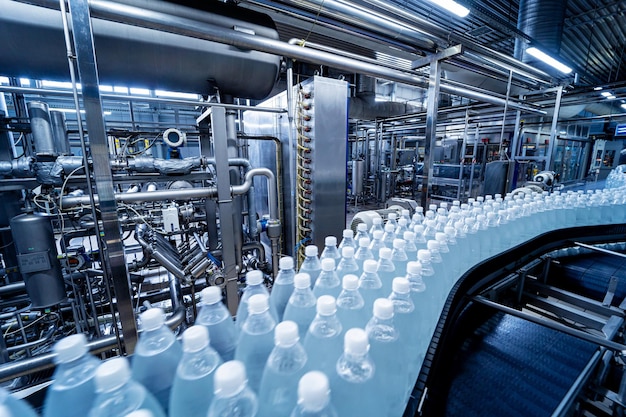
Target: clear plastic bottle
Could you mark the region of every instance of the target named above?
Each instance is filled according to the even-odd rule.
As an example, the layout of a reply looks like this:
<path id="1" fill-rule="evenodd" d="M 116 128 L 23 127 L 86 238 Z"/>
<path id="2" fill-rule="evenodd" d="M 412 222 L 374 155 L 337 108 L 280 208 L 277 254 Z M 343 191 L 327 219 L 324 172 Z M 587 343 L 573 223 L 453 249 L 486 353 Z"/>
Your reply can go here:
<path id="1" fill-rule="evenodd" d="M 128 361 L 125 357 L 118 357 L 106 361 L 99 365 L 95 373 L 96 397 L 88 417 L 117 417 L 125 415 L 137 410 L 144 409 L 150 411 L 154 417 L 165 417 L 166 415 L 156 398 L 142 385 L 132 379 Z"/>
<path id="2" fill-rule="evenodd" d="M 365 329 L 371 346 L 369 354 L 376 365 L 377 373 L 376 380 L 379 386 L 380 394 L 379 401 L 386 405 L 386 413 L 377 415 L 396 416 L 402 415 L 405 400 L 404 389 L 405 383 L 408 379 L 405 360 L 399 340 L 399 332 L 394 321 L 394 305 L 392 301 L 386 298 L 376 299 L 373 308 L 373 316 L 367 324 Z"/>
<path id="3" fill-rule="evenodd" d="M 37 413 L 33 409 L 25 400 L 21 400 L 10 395 L 10 393 L 3 388 L 0 387 L 0 417 L 38 417 Z"/>
<path id="4" fill-rule="evenodd" d="M 384 297 L 385 293 L 382 282 L 377 272 L 378 265 L 376 261 L 372 260 L 369 260 L 364 262 L 364 272 L 359 278 L 359 291 L 364 300 L 366 310 L 368 314 L 372 307 L 375 299 Z"/>
<path id="5" fill-rule="evenodd" d="M 84 334 L 77 334 L 68 336 L 58 341 L 54 346 L 56 368 L 53 377 L 53 382 L 47 391 L 43 411 L 43 417 L 85 417 L 90 410 L 95 398 L 95 385 L 94 380 L 95 372 L 100 362 L 88 353 L 87 340 Z M 72 407 L 67 406 L 72 403 Z"/>
<path id="6" fill-rule="evenodd" d="M 417 260 L 417 251 L 418 249 L 415 244 L 415 233 L 411 231 L 406 231 L 403 236 L 403 240 L 405 241 L 405 245 L 404 250 L 407 256 L 408 261 L 413 261 Z"/>
<path id="7" fill-rule="evenodd" d="M 407 209 L 402 209 L 401 212 L 399 221 L 401 219 L 405 219 L 407 222 L 407 227 L 410 223 L 411 221 L 410 211 Z"/>
<path id="8" fill-rule="evenodd" d="M 336 363 L 336 371 L 330 378 L 331 390 L 339 400 L 335 404 L 338 416 L 385 416 L 387 408 L 385 402 L 381 401 L 380 386 L 374 376 L 377 369 L 368 354 L 370 346 L 366 332 L 358 327 L 346 331 L 344 338 L 344 351 Z"/>
<path id="9" fill-rule="evenodd" d="M 310 245 L 305 248 L 305 259 L 299 269 L 298 273 L 306 273 L 310 276 L 311 284 L 311 288 L 315 285 L 315 281 L 316 282 L 321 271 L 321 265 L 320 261 L 318 257 L 318 249 L 315 245 Z"/>
<path id="10" fill-rule="evenodd" d="M 246 368 L 242 362 L 236 360 L 223 363 L 215 372 L 214 385 L 214 398 L 209 409 L 208 417 L 256 417 L 258 409 L 258 399 L 254 392 L 249 388 L 246 376 Z"/>
<path id="11" fill-rule="evenodd" d="M 329 381 L 327 377 L 324 373 L 317 371 L 311 371 L 302 376 L 298 384 L 298 403 L 290 415 L 290 417 L 338 417 L 337 411 L 331 402 Z"/>
<path id="12" fill-rule="evenodd" d="M 164 325 L 164 312 L 158 308 L 151 308 L 140 315 L 142 330 L 132 360 L 132 371 L 133 379 L 144 386 L 157 400 L 166 414 L 169 406 L 170 393 L 178 364 L 182 356 L 182 347 L 171 330 Z"/>
<path id="13" fill-rule="evenodd" d="M 322 295 L 331 295 L 336 298 L 339 294 L 341 290 L 341 282 L 337 273 L 335 270 L 335 260 L 331 258 L 322 259 L 322 271 L 313 289 L 314 297 L 319 297 Z"/>
<path id="14" fill-rule="evenodd" d="M 339 253 L 341 254 L 341 252 L 344 247 L 352 247 L 355 251 L 356 249 L 356 242 L 354 238 L 354 234 L 352 230 L 350 229 L 344 229 L 342 233 L 342 240 L 339 245 L 338 248 Z"/>
<path id="15" fill-rule="evenodd" d="M 398 221 L 398 225 L 395 231 L 395 238 L 398 239 L 403 239 L 404 232 L 408 231 L 408 222 L 406 219 L 400 218 Z"/>
<path id="16" fill-rule="evenodd" d="M 358 240 L 359 247 L 355 253 L 354 257 L 356 261 L 360 271 L 362 271 L 364 262 L 367 260 L 374 259 L 374 256 L 372 252 L 369 248 L 370 242 L 370 238 L 362 238 Z"/>
<path id="17" fill-rule="evenodd" d="M 415 208 L 415 213 L 413 214 L 409 228 L 413 230 L 415 226 L 420 225 L 421 225 L 424 219 L 424 211 L 423 207 L 419 206 Z"/>
<path id="18" fill-rule="evenodd" d="M 305 372 L 305 366 L 307 362 L 307 353 L 300 343 L 298 325 L 292 321 L 284 321 L 275 326 L 275 345 L 267 361 L 261 382 L 259 394 L 259 417 L 287 416 L 295 407 L 297 403 L 297 386 L 298 382 Z"/>
<path id="19" fill-rule="evenodd" d="M 154 414 L 149 410 L 144 409 L 140 409 L 140 410 L 133 411 L 128 414 L 127 414 L 123 417 L 154 417 Z"/>
<path id="20" fill-rule="evenodd" d="M 365 223 L 359 223 L 357 226 L 357 233 L 355 237 L 355 241 L 358 245 L 359 240 L 363 238 L 367 238 L 367 239 L 371 240 L 371 236 L 368 231 L 367 226 Z"/>
<path id="21" fill-rule="evenodd" d="M 382 224 L 383 222 L 381 217 L 374 217 L 372 220 L 372 226 L 369 231 L 370 236 L 373 238 L 373 236 L 374 232 L 378 230 L 382 232 L 384 232 Z"/>
<path id="22" fill-rule="evenodd" d="M 411 292 L 420 293 L 424 292 L 426 290 L 426 286 L 424 281 L 422 278 L 422 265 L 417 261 L 411 261 L 407 263 L 407 273 L 405 277 L 410 283 Z"/>
<path id="23" fill-rule="evenodd" d="M 336 305 L 336 301 L 332 296 L 324 295 L 317 300 L 316 309 L 317 313 L 308 330 L 304 339 L 304 347 L 308 355 L 309 364 L 307 368 L 320 370 L 328 375 L 334 373 L 334 369 L 336 362 L 342 351 L 342 345 L 341 336 L 343 329 L 342 325 L 336 315 L 337 310 Z"/>
<path id="24" fill-rule="evenodd" d="M 239 329 L 241 329 L 246 320 L 248 312 L 248 301 L 251 296 L 257 294 L 261 294 L 266 295 L 269 299 L 269 293 L 264 283 L 264 273 L 258 270 L 248 271 L 246 275 L 246 286 L 243 291 L 238 307 L 236 315 L 236 323 Z M 278 317 L 276 310 L 270 307 L 270 313 L 276 322 Z"/>
<path id="25" fill-rule="evenodd" d="M 360 274 L 360 269 L 358 264 L 354 256 L 355 254 L 354 248 L 347 246 L 342 249 L 342 257 L 336 269 L 337 275 L 341 277 L 347 274 Z"/>
<path id="26" fill-rule="evenodd" d="M 276 311 L 279 323 L 283 318 L 284 312 L 290 297 L 293 291 L 293 286 L 295 273 L 294 268 L 294 261 L 292 257 L 286 256 L 288 257 L 282 257 L 279 262 L 279 271 L 274 281 L 270 295 L 270 308 L 272 308 Z"/>
<path id="27" fill-rule="evenodd" d="M 359 291 L 359 278 L 355 275 L 348 274 L 344 276 L 342 280 L 342 290 L 336 301 L 337 305 L 337 315 L 344 329 L 348 329 L 354 327 L 364 327 L 368 319 L 368 313 L 365 308 L 365 302 Z"/>
<path id="28" fill-rule="evenodd" d="M 315 316 L 316 310 L 316 298 L 310 287 L 310 279 L 307 274 L 297 274 L 294 279 L 294 290 L 289 300 L 284 316 L 284 320 L 289 320 L 293 321 L 298 325 L 300 333 L 300 337 L 303 338 L 311 322 Z"/>
<path id="29" fill-rule="evenodd" d="M 325 247 L 320 257 L 320 260 L 323 261 L 323 259 L 329 258 L 334 259 L 336 263 L 340 261 L 341 255 L 337 248 L 337 238 L 334 236 L 327 236 L 325 239 Z"/>
<path id="30" fill-rule="evenodd" d="M 406 242 L 402 239 L 394 239 L 393 243 L 393 247 L 391 259 L 394 265 L 394 276 L 403 276 L 406 272 L 406 265 L 409 260 L 406 251 L 405 253 Z"/>
<path id="31" fill-rule="evenodd" d="M 200 310 L 195 323 L 206 327 L 211 335 L 210 340 L 211 347 L 217 351 L 223 361 L 233 360 L 239 334 L 236 325 L 230 313 L 222 301 L 222 290 L 216 286 L 204 288 L 201 293 L 202 303 Z"/>
<path id="32" fill-rule="evenodd" d="M 261 294 L 256 294 L 249 298 L 248 306 L 249 314 L 243 326 L 239 339 L 235 355 L 235 359 L 243 363 L 248 375 L 248 384 L 253 391 L 258 392 L 263 371 L 267 360 L 274 346 L 273 339 L 273 334 L 276 323 L 274 319 L 269 312 L 268 296 Z M 216 383 L 216 394 L 218 388 Z M 217 382 L 217 373 L 215 381 Z"/>
<path id="33" fill-rule="evenodd" d="M 398 217 L 397 213 L 393 212 L 388 214 L 386 224 L 385 222 L 385 227 L 388 223 L 389 224 L 393 225 L 394 231 L 397 226 L 398 226 L 397 221 Z"/>
<path id="34" fill-rule="evenodd" d="M 379 259 L 377 265 L 377 272 L 383 286 L 383 293 L 388 294 L 391 290 L 392 279 L 396 276 L 396 271 L 394 263 L 392 261 L 392 250 L 388 248 L 384 248 L 379 251 Z"/>
<path id="35" fill-rule="evenodd" d="M 379 259 L 378 258 L 379 253 L 380 249 L 387 247 L 382 240 L 384 233 L 383 231 L 375 231 L 373 234 L 373 238 L 369 246 L 369 248 L 373 255 L 375 260 Z"/>
<path id="36" fill-rule="evenodd" d="M 415 232 L 415 245 L 419 251 L 421 249 L 426 249 L 426 243 L 427 241 L 424 235 L 425 226 L 420 224 L 421 225 L 416 225 L 413 229 L 414 234 Z"/>
<path id="37" fill-rule="evenodd" d="M 169 417 L 206 417 L 213 395 L 214 388 L 213 383 L 215 371 L 222 361 L 219 355 L 209 344 L 209 331 L 203 326 L 198 325 L 188 328 L 182 335 L 183 356 L 178 366 L 171 393 L 169 407 Z"/>
<path id="38" fill-rule="evenodd" d="M 387 223 L 384 228 L 384 233 L 382 238 L 382 242 L 385 246 L 386 247 L 391 248 L 393 243 L 393 241 L 396 237 L 395 232 L 395 228 L 392 224 Z"/>
<path id="39" fill-rule="evenodd" d="M 436 224 L 437 224 L 435 220 L 428 219 L 424 221 L 425 228 L 423 234 L 424 238 L 427 240 L 435 239 L 434 238 L 436 231 Z"/>

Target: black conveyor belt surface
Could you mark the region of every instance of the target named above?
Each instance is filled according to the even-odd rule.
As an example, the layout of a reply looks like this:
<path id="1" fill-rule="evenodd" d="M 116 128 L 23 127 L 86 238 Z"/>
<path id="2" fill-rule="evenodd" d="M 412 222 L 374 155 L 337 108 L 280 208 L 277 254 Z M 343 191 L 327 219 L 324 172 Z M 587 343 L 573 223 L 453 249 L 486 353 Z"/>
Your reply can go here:
<path id="1" fill-rule="evenodd" d="M 597 347 L 593 344 L 522 319 L 498 312 L 479 327 L 464 344 L 454 360 L 454 370 L 446 405 L 446 415 L 463 417 L 478 416 L 550 416 L 591 358 Z"/>

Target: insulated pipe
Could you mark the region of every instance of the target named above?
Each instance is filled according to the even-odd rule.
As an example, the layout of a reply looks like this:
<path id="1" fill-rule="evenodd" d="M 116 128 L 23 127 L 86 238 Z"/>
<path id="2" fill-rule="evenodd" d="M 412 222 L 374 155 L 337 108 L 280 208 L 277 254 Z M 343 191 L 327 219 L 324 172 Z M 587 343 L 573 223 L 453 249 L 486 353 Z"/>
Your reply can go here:
<path id="1" fill-rule="evenodd" d="M 217 197 L 217 187 L 204 187 L 202 188 L 196 188 L 173 190 L 163 190 L 151 192 L 123 193 L 115 193 L 116 202 L 135 203 L 140 202 L 170 200 L 188 200 L 198 198 L 213 198 Z M 272 171 L 266 168 L 254 168 L 246 173 L 244 183 L 237 186 L 231 186 L 231 195 L 239 195 L 247 193 L 252 185 L 254 176 L 266 176 L 268 183 L 268 192 L 269 212 L 271 219 L 278 219 L 277 189 L 276 184 L 275 177 Z M 84 196 L 78 197 L 60 197 L 62 207 L 72 207 L 90 203 L 89 198 Z M 95 203 L 98 203 L 98 195 L 94 196 Z"/>
<path id="2" fill-rule="evenodd" d="M 420 87 L 426 87 L 428 82 L 425 78 L 413 73 L 405 72 L 339 56 L 330 53 L 308 49 L 275 40 L 252 35 L 237 31 L 216 27 L 209 24 L 189 19 L 116 3 L 104 0 L 94 0 L 89 3 L 93 17 L 116 21 L 122 23 L 149 28 L 230 45 L 242 49 L 247 49 L 276 54 L 314 64 L 322 64 L 339 69 L 363 74 Z M 464 87 L 452 86 L 442 82 L 441 92 L 458 95 L 479 101 L 504 106 L 506 102 L 505 98 L 493 96 Z M 546 113 L 537 107 L 511 100 L 509 107 L 523 111 L 541 114 Z"/>

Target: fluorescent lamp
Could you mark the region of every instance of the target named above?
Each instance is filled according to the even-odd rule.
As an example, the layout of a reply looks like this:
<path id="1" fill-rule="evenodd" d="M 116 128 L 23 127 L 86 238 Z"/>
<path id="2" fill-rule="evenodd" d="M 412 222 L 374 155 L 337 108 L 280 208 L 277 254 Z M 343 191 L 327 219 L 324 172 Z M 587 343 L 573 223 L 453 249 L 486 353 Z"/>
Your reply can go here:
<path id="1" fill-rule="evenodd" d="M 612 95 L 612 93 L 608 92 L 607 90 L 606 92 L 602 92 L 601 95 L 605 97 L 608 97 Z"/>
<path id="2" fill-rule="evenodd" d="M 466 17 L 469 13 L 469 9 L 456 2 L 453 0 L 429 0 L 433 3 L 455 14 L 460 17 Z"/>
<path id="3" fill-rule="evenodd" d="M 599 91 L 603 89 L 602 87 L 598 86 L 599 87 L 594 87 L 594 91 Z"/>
<path id="4" fill-rule="evenodd" d="M 621 107 L 624 109 L 626 109 L 626 103 L 622 103 L 624 104 L 621 104 Z"/>
<path id="5" fill-rule="evenodd" d="M 612 100 L 616 98 L 616 96 L 612 95 L 610 95 L 606 97 L 607 99 Z"/>
<path id="6" fill-rule="evenodd" d="M 569 74 L 572 70 L 571 68 L 553 58 L 542 51 L 534 47 L 526 48 L 527 53 L 549 65 L 566 74 Z"/>

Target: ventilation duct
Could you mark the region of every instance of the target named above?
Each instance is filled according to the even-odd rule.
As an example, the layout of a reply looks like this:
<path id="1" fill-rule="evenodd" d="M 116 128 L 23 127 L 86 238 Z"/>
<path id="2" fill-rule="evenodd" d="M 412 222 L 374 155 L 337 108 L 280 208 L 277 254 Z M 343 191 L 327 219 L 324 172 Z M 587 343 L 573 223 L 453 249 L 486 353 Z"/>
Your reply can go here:
<path id="1" fill-rule="evenodd" d="M 517 28 L 538 43 L 538 47 L 548 54 L 555 55 L 559 55 L 564 22 L 567 0 L 520 0 Z M 517 37 L 515 45 L 514 57 L 525 63 L 534 63 L 541 62 L 530 56 L 525 53 L 527 42 Z"/>
<path id="2" fill-rule="evenodd" d="M 377 118 L 384 118 L 398 116 L 419 111 L 419 108 L 404 103 L 389 101 L 376 102 L 376 79 L 372 77 L 358 74 L 356 77 L 356 92 L 354 97 L 350 98 L 349 107 L 349 118 L 367 120 L 373 120 Z"/>

